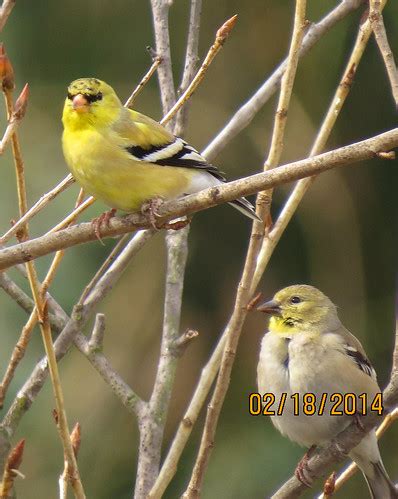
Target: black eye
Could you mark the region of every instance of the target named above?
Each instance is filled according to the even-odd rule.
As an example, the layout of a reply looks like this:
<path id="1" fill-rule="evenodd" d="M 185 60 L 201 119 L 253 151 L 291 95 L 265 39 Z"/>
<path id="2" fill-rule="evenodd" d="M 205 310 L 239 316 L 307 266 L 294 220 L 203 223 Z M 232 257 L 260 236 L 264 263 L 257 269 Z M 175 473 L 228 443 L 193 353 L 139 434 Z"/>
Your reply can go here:
<path id="1" fill-rule="evenodd" d="M 97 94 L 83 94 L 89 103 L 91 103 L 102 100 L 103 96 L 102 92 L 98 92 Z"/>
<path id="2" fill-rule="evenodd" d="M 290 298 L 290 302 L 293 304 L 297 304 L 301 302 L 302 301 L 300 297 L 298 296 L 294 296 Z"/>
<path id="3" fill-rule="evenodd" d="M 70 101 L 71 100 L 73 99 L 73 95 L 72 94 L 68 92 L 67 97 Z"/>

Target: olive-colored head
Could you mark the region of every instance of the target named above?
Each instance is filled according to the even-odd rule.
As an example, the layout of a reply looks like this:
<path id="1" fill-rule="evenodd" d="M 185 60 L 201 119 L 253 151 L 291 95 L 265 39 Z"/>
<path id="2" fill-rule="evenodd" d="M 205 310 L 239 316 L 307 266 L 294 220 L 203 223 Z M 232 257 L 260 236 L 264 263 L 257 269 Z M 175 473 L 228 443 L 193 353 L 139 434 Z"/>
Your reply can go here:
<path id="1" fill-rule="evenodd" d="M 63 114 L 63 120 L 64 126 L 77 127 L 95 123 L 96 126 L 106 126 L 116 120 L 119 115 L 122 105 L 113 88 L 106 83 L 96 78 L 81 78 L 74 81 L 69 85 L 65 102 Z"/>
<path id="2" fill-rule="evenodd" d="M 329 298 L 316 288 L 308 285 L 292 285 L 277 292 L 272 300 L 257 307 L 257 310 L 272 315 L 271 321 L 275 328 L 290 328 L 305 329 L 316 324 L 323 324 L 332 326 L 340 324 L 337 314 L 336 308 Z"/>

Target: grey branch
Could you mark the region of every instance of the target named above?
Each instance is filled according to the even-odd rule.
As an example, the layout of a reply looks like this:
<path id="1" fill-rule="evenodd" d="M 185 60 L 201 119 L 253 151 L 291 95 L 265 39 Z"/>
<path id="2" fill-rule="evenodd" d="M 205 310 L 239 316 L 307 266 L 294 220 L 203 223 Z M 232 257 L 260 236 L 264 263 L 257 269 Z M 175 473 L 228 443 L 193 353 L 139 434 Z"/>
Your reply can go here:
<path id="1" fill-rule="evenodd" d="M 146 410 L 139 422 L 140 436 L 140 447 L 135 494 L 135 498 L 146 498 L 158 475 L 164 428 L 176 372 L 179 356 L 177 351 L 173 346 L 179 335 L 183 282 L 188 251 L 187 237 L 189 226 L 177 232 L 167 231 L 167 264 L 163 330 L 159 361 L 153 390 Z"/>
<path id="2" fill-rule="evenodd" d="M 369 18 L 374 32 L 375 38 L 379 47 L 387 72 L 391 87 L 392 93 L 396 106 L 398 106 L 398 73 L 394 58 L 394 56 L 389 44 L 383 20 L 381 2 L 380 0 L 370 0 L 370 7 Z"/>
<path id="3" fill-rule="evenodd" d="M 245 196 L 270 188 L 324 172 L 330 169 L 374 158 L 379 152 L 390 151 L 398 146 L 398 127 L 389 131 L 357 143 L 309 158 L 284 165 L 270 171 L 254 175 L 190 195 L 180 199 L 166 202 L 158 208 L 159 218 L 161 222 L 199 211 Z M 91 223 L 83 223 L 60 231 L 56 233 L 51 233 L 23 243 L 0 250 L 0 270 L 4 270 L 14 265 L 43 256 L 52 252 L 79 244 L 95 240 L 96 236 Z M 127 217 L 110 219 L 109 227 L 102 228 L 102 238 L 123 234 L 141 228 L 149 227 L 149 223 L 143 215 L 134 214 Z"/>
<path id="4" fill-rule="evenodd" d="M 163 110 L 165 114 L 172 106 L 176 99 L 175 91 L 173 81 L 172 67 L 171 60 L 168 21 L 169 10 L 171 3 L 169 0 L 151 0 L 157 55 L 162 58 L 162 63 L 158 69 L 158 76 Z"/>

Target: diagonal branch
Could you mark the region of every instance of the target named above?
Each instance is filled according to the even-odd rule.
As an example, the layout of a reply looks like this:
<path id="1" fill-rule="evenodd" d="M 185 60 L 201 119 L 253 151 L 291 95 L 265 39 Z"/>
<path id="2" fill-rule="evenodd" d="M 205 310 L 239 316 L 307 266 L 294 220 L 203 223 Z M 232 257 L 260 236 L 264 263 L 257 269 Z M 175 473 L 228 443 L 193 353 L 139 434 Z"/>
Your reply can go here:
<path id="1" fill-rule="evenodd" d="M 370 4 L 369 19 L 378 45 L 386 68 L 391 87 L 392 93 L 396 106 L 398 106 L 398 73 L 393 53 L 390 47 L 387 36 L 383 20 L 382 11 L 385 1 L 381 0 L 370 0 Z"/>
<path id="2" fill-rule="evenodd" d="M 203 154 L 209 161 L 216 157 L 223 148 L 241 131 L 248 126 L 257 113 L 272 96 L 277 90 L 286 68 L 287 60 L 284 60 L 276 69 L 273 73 L 260 87 L 247 102 L 240 107 L 226 125 L 205 149 Z M 362 0 L 342 0 L 339 4 L 322 19 L 318 23 L 311 25 L 303 41 L 300 53 L 300 57 L 306 55 L 313 47 L 328 31 L 349 14 L 357 9 L 362 4 Z"/>
<path id="3" fill-rule="evenodd" d="M 0 12 L 0 31 L 2 31 L 14 6 L 15 6 L 16 0 L 3 0 L 2 7 L 1 5 Z"/>
<path id="4" fill-rule="evenodd" d="M 306 159 L 287 164 L 271 171 L 261 173 L 237 180 L 193 194 L 181 199 L 166 202 L 158 208 L 159 218 L 161 222 L 197 212 L 220 204 L 270 188 L 324 172 L 330 169 L 375 158 L 380 152 L 389 151 L 398 147 L 398 127 L 389 131 L 350 145 Z M 0 270 L 4 270 L 14 265 L 48 254 L 52 252 L 79 244 L 95 240 L 96 236 L 91 223 L 83 223 L 54 233 L 48 234 L 11 247 L 0 250 Z M 149 226 L 148 220 L 142 215 L 135 214 L 124 218 L 114 218 L 110 220 L 109 227 L 102 228 L 102 238 L 111 237 Z"/>

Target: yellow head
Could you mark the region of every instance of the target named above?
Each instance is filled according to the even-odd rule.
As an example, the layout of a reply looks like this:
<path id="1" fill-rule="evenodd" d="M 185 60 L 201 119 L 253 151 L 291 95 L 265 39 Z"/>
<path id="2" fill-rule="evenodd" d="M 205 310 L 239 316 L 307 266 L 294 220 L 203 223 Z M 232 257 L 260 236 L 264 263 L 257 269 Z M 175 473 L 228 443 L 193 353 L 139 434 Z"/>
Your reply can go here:
<path id="1" fill-rule="evenodd" d="M 307 285 L 292 285 L 277 292 L 272 300 L 257 307 L 257 310 L 271 315 L 270 326 L 270 331 L 283 332 L 290 331 L 292 333 L 321 326 L 334 327 L 341 325 L 337 315 L 336 307 L 326 295 L 314 287 Z"/>
<path id="2" fill-rule="evenodd" d="M 95 78 L 81 78 L 74 81 L 69 85 L 68 90 L 67 97 L 65 101 L 62 119 L 65 128 L 72 130 L 93 126 L 99 128 L 108 126 L 114 122 L 119 117 L 122 106 L 120 101 L 112 87 L 102 81 Z"/>

